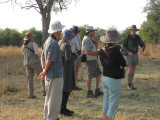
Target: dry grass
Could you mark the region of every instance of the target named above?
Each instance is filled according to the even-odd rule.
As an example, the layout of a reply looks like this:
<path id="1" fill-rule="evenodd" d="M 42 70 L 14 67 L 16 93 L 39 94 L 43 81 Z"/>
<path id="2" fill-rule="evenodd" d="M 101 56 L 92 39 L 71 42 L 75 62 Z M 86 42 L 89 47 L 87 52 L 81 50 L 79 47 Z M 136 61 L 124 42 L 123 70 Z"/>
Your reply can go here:
<path id="1" fill-rule="evenodd" d="M 43 110 L 44 98 L 42 94 L 40 82 L 38 81 L 36 76 L 34 80 L 35 86 L 35 94 L 37 98 L 32 100 L 27 98 L 27 81 L 26 77 L 25 68 L 23 65 L 23 60 L 22 49 L 17 47 L 13 47 L 4 47 L 0 48 L 1 53 L 0 56 L 0 116 L 0 120 L 43 120 Z M 126 90 L 126 83 L 127 85 L 126 79 L 122 79 L 122 92 L 119 106 L 115 120 L 160 120 L 160 106 L 159 108 L 160 100 L 160 93 L 159 95 L 160 87 L 160 76 L 159 72 L 160 66 L 159 58 L 159 53 L 160 45 L 154 45 L 148 44 L 145 53 L 142 55 L 140 55 L 140 59 L 141 65 L 137 69 L 134 82 L 138 89 L 135 91 L 130 91 Z M 81 91 L 73 91 L 69 99 L 68 108 L 75 111 L 75 114 L 71 117 L 59 116 L 61 120 L 103 120 L 102 111 L 102 102 L 103 96 L 99 97 L 96 99 L 86 99 L 86 84 L 85 80 L 86 76 L 86 68 L 83 62 L 80 72 L 78 85 L 84 89 Z M 94 81 L 92 83 L 92 89 L 94 90 L 95 86 Z M 101 90 L 103 85 L 100 84 Z"/>

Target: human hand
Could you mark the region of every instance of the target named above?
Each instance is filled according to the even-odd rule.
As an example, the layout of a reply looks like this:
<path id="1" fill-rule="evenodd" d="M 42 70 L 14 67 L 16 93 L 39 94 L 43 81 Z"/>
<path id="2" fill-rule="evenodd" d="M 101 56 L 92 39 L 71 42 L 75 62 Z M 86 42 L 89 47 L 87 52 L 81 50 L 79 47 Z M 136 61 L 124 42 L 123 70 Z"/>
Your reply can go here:
<path id="1" fill-rule="evenodd" d="M 140 54 L 144 53 L 143 52 L 143 48 L 140 49 Z"/>
<path id="2" fill-rule="evenodd" d="M 45 73 L 43 69 L 43 73 L 42 71 L 38 77 L 39 80 L 41 80 L 47 75 L 46 71 Z"/>
<path id="3" fill-rule="evenodd" d="M 132 54 L 134 53 L 130 52 L 127 54 L 132 57 L 134 55 Z"/>

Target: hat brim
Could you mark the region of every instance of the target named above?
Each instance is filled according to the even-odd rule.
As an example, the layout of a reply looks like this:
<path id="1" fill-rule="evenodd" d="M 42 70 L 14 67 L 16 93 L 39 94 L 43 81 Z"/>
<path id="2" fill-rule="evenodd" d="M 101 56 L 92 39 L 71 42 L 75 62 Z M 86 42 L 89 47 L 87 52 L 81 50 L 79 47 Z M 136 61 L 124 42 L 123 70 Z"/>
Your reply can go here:
<path id="1" fill-rule="evenodd" d="M 102 36 L 100 39 L 102 42 L 107 43 L 115 43 L 123 40 L 123 38 L 119 37 L 120 36 L 116 37 L 110 38 L 106 36 Z"/>
<path id="2" fill-rule="evenodd" d="M 130 29 L 130 31 L 133 30 L 139 31 L 139 29 Z"/>
<path id="3" fill-rule="evenodd" d="M 29 40 L 31 40 L 26 37 L 24 37 L 24 41 Z M 31 39 L 36 36 L 37 35 L 33 35 L 33 37 Z"/>
<path id="4" fill-rule="evenodd" d="M 99 31 L 97 30 L 88 30 L 90 31 L 87 30 L 85 34 L 86 34 L 91 31 Z"/>
<path id="5" fill-rule="evenodd" d="M 59 28 L 55 30 L 48 30 L 48 33 L 54 33 L 59 31 L 63 31 L 61 30 L 66 26 L 62 25 L 61 28 Z"/>

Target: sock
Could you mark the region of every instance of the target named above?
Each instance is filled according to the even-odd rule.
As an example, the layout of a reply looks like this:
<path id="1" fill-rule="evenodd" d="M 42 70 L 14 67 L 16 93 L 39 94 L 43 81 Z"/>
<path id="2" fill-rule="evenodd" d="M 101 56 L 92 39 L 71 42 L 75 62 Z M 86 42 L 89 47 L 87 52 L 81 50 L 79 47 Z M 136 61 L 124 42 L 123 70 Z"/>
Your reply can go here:
<path id="1" fill-rule="evenodd" d="M 131 78 L 131 73 L 128 73 L 127 81 L 128 79 L 128 84 L 131 83 L 132 83 Z"/>

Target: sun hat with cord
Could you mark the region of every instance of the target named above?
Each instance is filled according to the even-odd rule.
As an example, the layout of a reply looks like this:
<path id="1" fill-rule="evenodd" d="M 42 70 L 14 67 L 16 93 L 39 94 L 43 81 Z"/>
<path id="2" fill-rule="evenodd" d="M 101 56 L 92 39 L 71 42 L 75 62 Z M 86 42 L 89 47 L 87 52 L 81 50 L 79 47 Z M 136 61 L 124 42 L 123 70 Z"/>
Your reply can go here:
<path id="1" fill-rule="evenodd" d="M 87 26 L 86 29 L 86 34 L 91 31 L 98 31 L 94 29 L 93 26 Z"/>
<path id="2" fill-rule="evenodd" d="M 60 23 L 62 22 L 58 21 L 56 21 L 52 23 L 49 30 L 47 31 L 50 33 L 56 33 L 54 32 L 62 31 L 62 30 L 65 26 Z"/>
<path id="3" fill-rule="evenodd" d="M 33 36 L 37 36 L 35 35 L 31 32 L 26 32 L 25 34 L 24 41 L 29 40 L 31 40 L 35 37 Z"/>
<path id="4" fill-rule="evenodd" d="M 101 37 L 100 40 L 105 43 L 115 43 L 120 41 L 123 40 L 118 34 L 117 30 L 115 29 L 109 29 L 106 31 L 106 35 Z"/>

